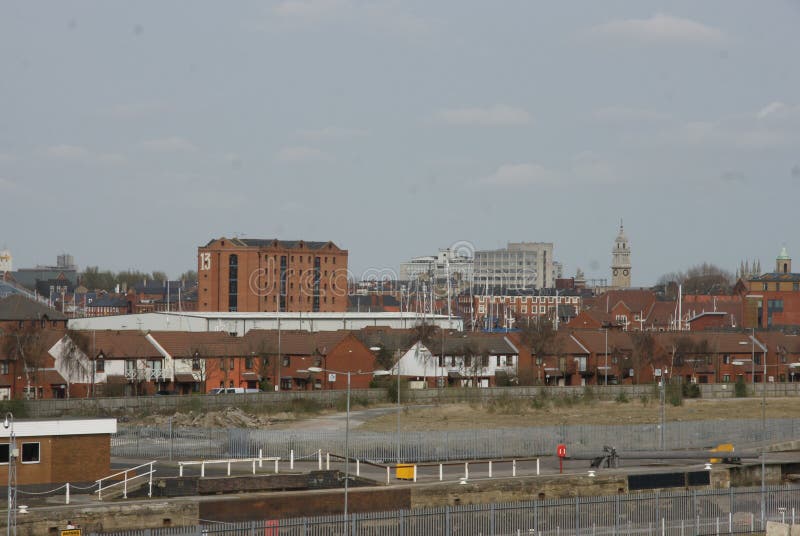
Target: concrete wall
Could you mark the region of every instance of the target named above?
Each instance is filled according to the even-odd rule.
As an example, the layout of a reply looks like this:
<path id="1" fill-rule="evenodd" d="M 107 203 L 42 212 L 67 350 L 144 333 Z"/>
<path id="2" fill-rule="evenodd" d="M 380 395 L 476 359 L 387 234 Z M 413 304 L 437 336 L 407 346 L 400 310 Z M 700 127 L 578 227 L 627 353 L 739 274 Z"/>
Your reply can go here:
<path id="1" fill-rule="evenodd" d="M 61 530 L 66 528 L 67 520 L 79 525 L 85 533 L 92 531 L 108 531 L 132 529 L 153 528 L 168 526 L 188 526 L 198 524 L 199 514 L 199 506 L 195 500 L 173 500 L 169 501 L 154 500 L 145 502 L 129 502 L 114 504 L 95 503 L 84 506 L 33 509 L 27 514 L 17 516 L 17 536 L 38 536 L 50 534 L 59 534 Z"/>

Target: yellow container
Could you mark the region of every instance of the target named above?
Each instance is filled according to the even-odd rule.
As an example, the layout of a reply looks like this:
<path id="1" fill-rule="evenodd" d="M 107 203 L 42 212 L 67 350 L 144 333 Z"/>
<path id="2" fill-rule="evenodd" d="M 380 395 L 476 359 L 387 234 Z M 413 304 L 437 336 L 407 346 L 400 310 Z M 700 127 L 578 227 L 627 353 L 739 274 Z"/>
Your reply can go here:
<path id="1" fill-rule="evenodd" d="M 734 452 L 734 445 L 729 443 L 721 444 L 716 447 L 711 449 L 711 452 L 731 453 Z M 710 458 L 710 463 L 718 464 L 722 462 L 724 458 Z"/>
<path id="2" fill-rule="evenodd" d="M 414 476 L 414 464 L 398 464 L 396 467 L 396 478 L 404 480 L 413 480 Z"/>

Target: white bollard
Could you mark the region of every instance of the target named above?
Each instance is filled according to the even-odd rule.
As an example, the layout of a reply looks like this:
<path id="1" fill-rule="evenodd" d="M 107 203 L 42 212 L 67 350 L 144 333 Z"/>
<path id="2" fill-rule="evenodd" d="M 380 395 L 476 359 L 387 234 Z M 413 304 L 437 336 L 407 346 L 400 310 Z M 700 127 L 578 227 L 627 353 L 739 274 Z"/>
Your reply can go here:
<path id="1" fill-rule="evenodd" d="M 468 480 L 469 478 L 469 464 L 467 461 L 465 464 L 465 474 L 464 478 Z"/>
<path id="2" fill-rule="evenodd" d="M 179 476 L 182 477 L 183 475 L 183 464 L 181 463 L 179 463 Z"/>
<path id="3" fill-rule="evenodd" d="M 413 482 L 417 482 L 417 466 L 416 463 L 413 467 Z"/>
<path id="4" fill-rule="evenodd" d="M 232 461 L 228 460 L 227 465 L 227 476 L 230 476 L 231 474 L 231 462 Z"/>
<path id="5" fill-rule="evenodd" d="M 439 481 L 443 481 L 443 466 L 440 462 L 439 467 Z"/>
<path id="6" fill-rule="evenodd" d="M 492 469 L 493 467 L 491 459 L 488 463 L 489 478 L 492 478 Z"/>
<path id="7" fill-rule="evenodd" d="M 66 485 L 66 500 L 65 504 L 69 505 L 70 503 L 70 485 L 68 482 Z"/>
<path id="8" fill-rule="evenodd" d="M 263 462 L 262 464 L 263 458 L 263 449 L 259 449 L 258 461 L 259 467 L 260 468 L 264 467 L 263 466 Z"/>
<path id="9" fill-rule="evenodd" d="M 330 470 L 330 452 L 326 453 L 326 470 Z"/>
<path id="10" fill-rule="evenodd" d="M 290 450 L 290 470 L 294 470 L 294 449 Z"/>
<path id="11" fill-rule="evenodd" d="M 205 475 L 205 461 L 202 461 L 201 464 L 201 477 L 204 477 Z"/>
<path id="12" fill-rule="evenodd" d="M 359 459 L 356 459 L 356 476 L 360 476 L 360 463 Z"/>
<path id="13" fill-rule="evenodd" d="M 321 449 L 318 449 L 318 470 L 322 470 L 322 458 Z"/>
<path id="14" fill-rule="evenodd" d="M 516 477 L 516 460 L 512 460 L 512 477 Z"/>
<path id="15" fill-rule="evenodd" d="M 387 466 L 386 469 L 386 479 L 388 485 L 390 482 L 390 473 L 391 469 L 390 466 Z"/>
<path id="16" fill-rule="evenodd" d="M 666 535 L 665 528 L 665 518 L 662 518 L 661 529 L 662 529 L 661 532 L 662 536 L 664 536 Z"/>
<path id="17" fill-rule="evenodd" d="M 279 472 L 279 460 L 277 457 L 274 461 L 274 470 L 275 474 L 278 474 Z"/>
<path id="18" fill-rule="evenodd" d="M 252 460 L 252 474 L 255 475 L 256 473 L 256 461 L 254 460 Z"/>
<path id="19" fill-rule="evenodd" d="M 536 463 L 536 475 L 539 476 L 540 474 L 540 462 L 539 458 L 537 458 Z"/>

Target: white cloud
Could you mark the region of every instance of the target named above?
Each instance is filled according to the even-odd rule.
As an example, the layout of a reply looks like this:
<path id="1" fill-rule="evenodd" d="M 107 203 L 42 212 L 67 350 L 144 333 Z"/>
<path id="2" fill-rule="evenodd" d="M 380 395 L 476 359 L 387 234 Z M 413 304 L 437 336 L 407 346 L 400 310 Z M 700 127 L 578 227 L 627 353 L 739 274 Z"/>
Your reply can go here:
<path id="1" fill-rule="evenodd" d="M 523 163 L 521 164 L 506 164 L 502 165 L 492 174 L 479 180 L 479 184 L 487 186 L 512 187 L 519 187 L 533 185 L 551 185 L 556 184 L 558 180 L 556 174 L 550 171 L 543 166 L 537 163 Z"/>
<path id="2" fill-rule="evenodd" d="M 784 133 L 752 125 L 723 124 L 719 122 L 708 122 L 698 121 L 685 124 L 679 136 L 689 143 L 696 145 L 720 145 L 751 149 L 760 149 L 784 145 L 791 142 L 791 137 Z"/>
<path id="3" fill-rule="evenodd" d="M 662 13 L 658 13 L 647 19 L 626 19 L 616 20 L 595 26 L 590 31 L 594 35 L 642 43 L 690 44 L 716 45 L 722 43 L 725 39 L 724 33 L 719 29 L 699 22 Z"/>
<path id="4" fill-rule="evenodd" d="M 330 126 L 318 129 L 299 130 L 297 134 L 300 138 L 308 140 L 337 140 L 350 139 L 356 137 L 363 136 L 369 133 L 365 130 L 333 126 Z"/>
<path id="5" fill-rule="evenodd" d="M 462 126 L 468 125 L 485 126 L 500 126 L 523 125 L 530 123 L 531 120 L 530 115 L 526 110 L 505 105 L 494 105 L 494 106 L 483 108 L 471 108 L 447 109 L 439 111 L 436 115 L 437 120 L 446 124 Z"/>
<path id="6" fill-rule="evenodd" d="M 312 161 L 329 160 L 330 156 L 325 152 L 315 148 L 304 146 L 291 146 L 281 148 L 277 155 L 277 159 L 288 162 L 303 162 Z"/>
<path id="7" fill-rule="evenodd" d="M 777 119 L 800 118 L 800 105 L 791 105 L 778 101 L 774 101 L 762 108 L 755 116 L 760 120 Z"/>
<path id="8" fill-rule="evenodd" d="M 175 136 L 170 137 L 148 140 L 141 143 L 141 146 L 148 151 L 164 153 L 179 153 L 196 152 L 197 148 L 193 143 L 183 138 Z"/>
<path id="9" fill-rule="evenodd" d="M 670 119 L 670 115 L 657 111 L 648 109 L 620 106 L 610 106 L 596 109 L 593 114 L 596 119 L 601 121 L 627 123 L 630 122 L 655 122 L 664 121 Z"/>
<path id="10" fill-rule="evenodd" d="M 125 156 L 117 153 L 100 153 L 94 152 L 84 147 L 66 144 L 62 144 L 49 147 L 45 149 L 45 154 L 48 158 L 85 164 L 102 165 L 118 165 L 126 162 Z"/>

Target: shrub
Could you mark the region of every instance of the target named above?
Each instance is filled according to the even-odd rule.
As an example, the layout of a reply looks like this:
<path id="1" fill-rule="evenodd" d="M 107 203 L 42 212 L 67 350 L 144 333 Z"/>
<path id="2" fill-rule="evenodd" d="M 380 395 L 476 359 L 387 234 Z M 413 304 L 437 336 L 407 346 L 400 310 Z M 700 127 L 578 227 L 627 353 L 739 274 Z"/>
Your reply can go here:
<path id="1" fill-rule="evenodd" d="M 29 409 L 26 400 L 7 400 L 0 402 L 0 417 L 5 416 L 6 413 L 11 412 L 15 419 L 25 418 L 29 417 Z"/>
<path id="2" fill-rule="evenodd" d="M 748 397 L 748 393 L 747 386 L 744 380 L 743 376 L 738 376 L 734 387 L 734 391 L 735 397 L 740 398 Z"/>
<path id="3" fill-rule="evenodd" d="M 615 398 L 615 402 L 620 403 L 628 403 L 629 399 L 625 391 L 620 391 L 616 397 Z"/>
<path id="4" fill-rule="evenodd" d="M 701 398 L 701 391 L 699 385 L 695 383 L 684 383 L 682 389 L 684 398 Z"/>
<path id="5" fill-rule="evenodd" d="M 668 403 L 673 406 L 681 406 L 683 403 L 683 399 L 684 397 L 682 385 L 679 383 L 673 382 L 669 382 L 666 386 L 665 398 Z"/>

